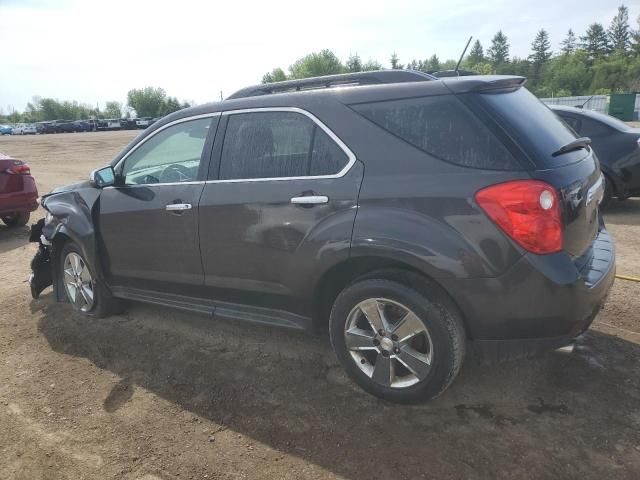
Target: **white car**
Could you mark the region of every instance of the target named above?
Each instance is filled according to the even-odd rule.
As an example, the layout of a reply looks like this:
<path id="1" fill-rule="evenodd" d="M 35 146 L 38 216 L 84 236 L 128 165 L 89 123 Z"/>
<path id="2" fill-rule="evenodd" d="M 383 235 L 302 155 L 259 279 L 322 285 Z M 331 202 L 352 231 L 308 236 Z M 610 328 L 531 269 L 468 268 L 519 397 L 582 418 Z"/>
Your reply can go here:
<path id="1" fill-rule="evenodd" d="M 15 135 L 36 134 L 37 132 L 36 125 L 32 124 L 19 123 L 13 127 L 12 134 Z"/>
<path id="2" fill-rule="evenodd" d="M 141 128 L 145 129 L 146 128 L 150 125 L 151 117 L 146 117 L 142 118 L 136 119 L 136 124 L 137 128 Z"/>

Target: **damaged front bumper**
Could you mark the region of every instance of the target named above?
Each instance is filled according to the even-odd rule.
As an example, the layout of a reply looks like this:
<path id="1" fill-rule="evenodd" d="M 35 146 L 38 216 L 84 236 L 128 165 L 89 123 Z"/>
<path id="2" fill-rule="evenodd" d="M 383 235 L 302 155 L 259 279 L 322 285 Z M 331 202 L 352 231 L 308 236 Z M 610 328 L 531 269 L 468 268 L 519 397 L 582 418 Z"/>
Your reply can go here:
<path id="1" fill-rule="evenodd" d="M 31 293 L 33 298 L 37 299 L 43 290 L 52 285 L 53 281 L 53 267 L 51 257 L 51 249 L 52 245 L 43 234 L 43 230 L 46 220 L 42 219 L 31 226 L 29 241 L 38 243 L 38 249 L 35 255 L 31 261 L 31 268 L 32 272 L 29 279 Z"/>

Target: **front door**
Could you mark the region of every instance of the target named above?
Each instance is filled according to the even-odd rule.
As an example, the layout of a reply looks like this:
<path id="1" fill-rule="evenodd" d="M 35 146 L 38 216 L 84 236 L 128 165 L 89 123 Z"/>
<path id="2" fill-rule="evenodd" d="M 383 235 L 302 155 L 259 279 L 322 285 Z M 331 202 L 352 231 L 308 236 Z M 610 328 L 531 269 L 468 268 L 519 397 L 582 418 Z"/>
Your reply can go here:
<path id="1" fill-rule="evenodd" d="M 105 188 L 101 194 L 99 208 L 99 232 L 104 254 L 104 265 L 111 285 L 187 294 L 193 287 L 203 285 L 203 272 L 200 256 L 198 230 L 198 203 L 203 189 L 212 138 L 219 117 L 207 117 L 182 121 L 166 127 L 136 146 L 117 168 L 118 186 Z"/>
<path id="2" fill-rule="evenodd" d="M 316 269 L 319 262 L 335 262 L 337 256 L 347 258 L 363 168 L 349 150 L 322 124 L 303 111 L 263 111 L 240 112 L 224 115 L 221 127 L 227 122 L 220 154 L 219 169 L 212 173 L 214 178 L 206 184 L 200 204 L 200 241 L 206 286 L 214 298 L 235 303 L 249 303 L 263 307 L 295 309 L 296 292 Z"/>

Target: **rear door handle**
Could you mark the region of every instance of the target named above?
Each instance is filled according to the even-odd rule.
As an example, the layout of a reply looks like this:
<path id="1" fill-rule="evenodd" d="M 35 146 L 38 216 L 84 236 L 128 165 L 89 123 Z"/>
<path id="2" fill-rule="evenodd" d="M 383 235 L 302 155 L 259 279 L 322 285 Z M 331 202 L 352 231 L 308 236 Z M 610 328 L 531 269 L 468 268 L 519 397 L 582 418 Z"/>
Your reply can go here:
<path id="1" fill-rule="evenodd" d="M 312 195 L 314 196 L 304 196 L 292 197 L 290 200 L 292 204 L 301 205 L 313 205 L 324 204 L 328 203 L 329 199 L 327 196 Z"/>
<path id="2" fill-rule="evenodd" d="M 176 204 L 170 204 L 166 205 L 166 211 L 171 211 L 169 212 L 176 211 L 184 211 L 192 209 L 192 204 L 184 203 L 178 203 Z"/>

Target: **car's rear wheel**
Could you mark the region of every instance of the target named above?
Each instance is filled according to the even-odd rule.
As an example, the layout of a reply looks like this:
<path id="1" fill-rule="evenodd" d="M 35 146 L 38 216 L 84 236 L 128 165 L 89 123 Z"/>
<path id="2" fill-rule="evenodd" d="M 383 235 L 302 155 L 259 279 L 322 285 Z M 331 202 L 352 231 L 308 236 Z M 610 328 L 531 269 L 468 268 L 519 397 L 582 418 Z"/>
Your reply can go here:
<path id="1" fill-rule="evenodd" d="M 2 221 L 9 227 L 17 227 L 26 225 L 29 221 L 30 217 L 29 211 L 24 213 L 16 213 L 12 215 L 2 217 Z"/>
<path id="2" fill-rule="evenodd" d="M 75 243 L 70 241 L 64 245 L 60 254 L 59 266 L 60 270 L 59 277 L 63 285 L 68 300 L 77 311 L 86 315 L 97 317 L 103 317 L 114 313 L 120 306 L 118 301 L 113 298 L 108 288 L 96 278 L 91 268 Z"/>
<path id="3" fill-rule="evenodd" d="M 465 351 L 465 334 L 461 320 L 456 313 L 415 290 L 397 282 L 384 279 L 366 279 L 353 284 L 340 293 L 331 312 L 330 323 L 330 332 L 333 348 L 340 362 L 350 377 L 365 390 L 383 399 L 406 403 L 412 403 L 429 400 L 441 394 L 455 378 L 463 362 Z"/>

